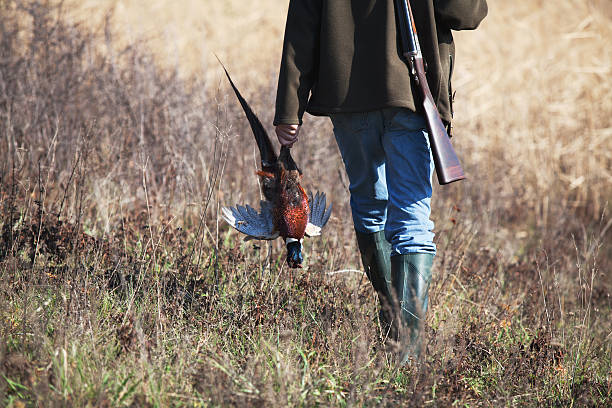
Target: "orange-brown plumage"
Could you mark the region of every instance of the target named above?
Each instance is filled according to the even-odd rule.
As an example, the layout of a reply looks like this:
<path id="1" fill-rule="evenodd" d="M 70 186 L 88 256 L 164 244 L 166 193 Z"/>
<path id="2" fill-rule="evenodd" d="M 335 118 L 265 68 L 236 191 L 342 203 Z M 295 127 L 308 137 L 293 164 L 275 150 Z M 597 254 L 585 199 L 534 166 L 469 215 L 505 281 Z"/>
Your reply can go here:
<path id="1" fill-rule="evenodd" d="M 299 183 L 300 174 L 291 175 L 286 174 L 292 172 L 284 172 L 281 175 L 281 180 L 278 197 L 278 202 L 275 208 L 275 222 L 281 237 L 285 238 L 303 239 L 308 221 L 308 216 L 310 211 L 307 194 Z"/>

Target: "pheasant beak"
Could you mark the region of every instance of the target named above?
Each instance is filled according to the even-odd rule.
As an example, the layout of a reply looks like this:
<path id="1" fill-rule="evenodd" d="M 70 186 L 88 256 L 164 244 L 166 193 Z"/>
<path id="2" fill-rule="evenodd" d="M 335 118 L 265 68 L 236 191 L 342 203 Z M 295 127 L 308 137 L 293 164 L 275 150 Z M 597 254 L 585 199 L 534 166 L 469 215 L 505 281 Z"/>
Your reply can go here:
<path id="1" fill-rule="evenodd" d="M 287 239 L 287 245 L 286 243 L 287 251 L 287 262 L 290 268 L 301 268 L 302 266 L 303 258 L 301 250 L 302 248 L 300 241 Z"/>

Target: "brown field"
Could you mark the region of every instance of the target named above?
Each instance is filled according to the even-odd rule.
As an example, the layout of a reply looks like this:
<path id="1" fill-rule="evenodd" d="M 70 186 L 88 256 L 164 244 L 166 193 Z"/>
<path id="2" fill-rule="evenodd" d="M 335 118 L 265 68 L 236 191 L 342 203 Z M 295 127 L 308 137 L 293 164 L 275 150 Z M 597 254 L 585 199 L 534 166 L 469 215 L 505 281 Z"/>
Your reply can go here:
<path id="1" fill-rule="evenodd" d="M 255 172 L 258 158 L 248 127 L 213 54 L 219 55 L 266 126 L 270 129 L 287 2 L 65 0 L 58 9 L 54 1 L 0 0 L 0 406 L 391 406 L 610 406 L 612 402 L 612 205 L 612 4 L 609 0 L 489 1 L 489 15 L 477 31 L 456 33 L 458 59 L 453 83 L 457 93 L 454 143 L 470 179 L 434 191 L 433 215 L 439 252 L 435 262 L 427 326 L 427 356 L 423 364 L 397 369 L 381 346 L 375 296 L 362 272 L 352 230 L 345 177 L 328 119 L 307 116 L 301 139 L 293 150 L 304 173 L 305 188 L 326 191 L 335 211 L 321 238 L 307 243 L 303 270 L 287 269 L 281 243 L 245 242 L 219 218 L 220 206 L 259 201 Z"/>
<path id="2" fill-rule="evenodd" d="M 177 2 L 158 0 L 149 1 L 93 0 L 67 0 L 64 5 L 72 21 L 80 21 L 86 16 L 93 19 L 94 25 L 99 25 L 108 13 L 112 14 L 112 26 L 118 38 L 116 44 L 120 46 L 144 38 L 160 64 L 178 69 L 183 77 L 202 76 L 209 81 L 219 80 L 219 68 L 214 53 L 231 65 L 237 79 L 243 77 L 250 82 L 257 81 L 267 86 L 272 79 L 279 63 L 288 1 L 266 1 L 248 2 L 237 0 L 214 1 L 210 0 L 184 0 Z"/>

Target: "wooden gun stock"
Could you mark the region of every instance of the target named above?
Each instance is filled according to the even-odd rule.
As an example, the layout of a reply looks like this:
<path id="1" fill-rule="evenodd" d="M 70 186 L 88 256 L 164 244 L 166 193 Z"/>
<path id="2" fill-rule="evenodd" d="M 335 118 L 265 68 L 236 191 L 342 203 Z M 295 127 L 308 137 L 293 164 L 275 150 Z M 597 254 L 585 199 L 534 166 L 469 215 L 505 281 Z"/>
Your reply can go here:
<path id="1" fill-rule="evenodd" d="M 428 134 L 434 162 L 439 183 L 443 185 L 466 178 L 458 158 L 453 148 L 446 130 L 435 104 L 426 79 L 423 61 L 422 58 L 414 61 L 415 70 L 422 96 L 424 113 L 426 118 Z"/>
<path id="2" fill-rule="evenodd" d="M 403 55 L 406 59 L 414 82 L 420 89 L 422 98 L 422 104 L 426 120 L 429 139 L 438 180 L 441 185 L 464 179 L 465 175 L 437 109 L 425 75 L 425 68 L 410 4 L 407 0 L 395 0 L 397 17 L 402 45 Z"/>

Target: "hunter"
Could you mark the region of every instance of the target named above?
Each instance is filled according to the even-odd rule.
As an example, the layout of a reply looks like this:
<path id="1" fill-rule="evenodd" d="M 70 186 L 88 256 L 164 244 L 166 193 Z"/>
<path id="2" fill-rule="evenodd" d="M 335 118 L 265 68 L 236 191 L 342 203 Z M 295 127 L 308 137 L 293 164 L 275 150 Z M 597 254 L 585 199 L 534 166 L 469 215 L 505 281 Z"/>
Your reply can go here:
<path id="1" fill-rule="evenodd" d="M 279 76 L 274 123 L 279 142 L 284 146 L 291 146 L 298 140 L 304 112 L 331 117 L 335 137 L 348 175 L 352 216 L 362 261 L 368 277 L 379 297 L 381 327 L 399 346 L 399 364 L 422 355 L 421 336 L 427 306 L 432 264 L 436 251 L 431 213 L 433 162 L 424 118 L 417 102 L 419 95 L 401 51 L 394 2 L 404 0 L 290 0 Z M 452 30 L 475 29 L 487 14 L 487 0 L 412 0 L 411 5 L 422 51 L 427 67 L 427 80 L 442 120 L 449 127 L 453 115 L 451 79 L 455 57 Z"/>

